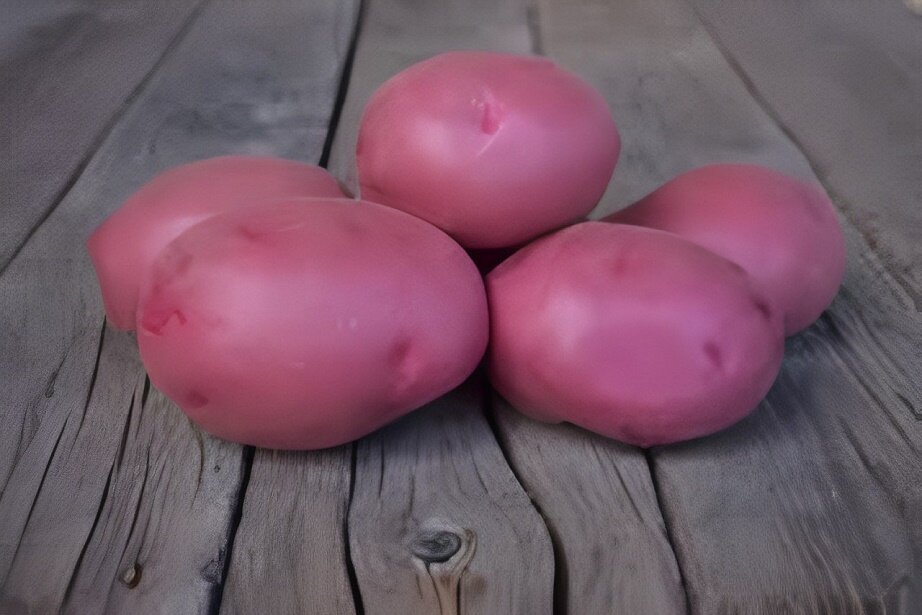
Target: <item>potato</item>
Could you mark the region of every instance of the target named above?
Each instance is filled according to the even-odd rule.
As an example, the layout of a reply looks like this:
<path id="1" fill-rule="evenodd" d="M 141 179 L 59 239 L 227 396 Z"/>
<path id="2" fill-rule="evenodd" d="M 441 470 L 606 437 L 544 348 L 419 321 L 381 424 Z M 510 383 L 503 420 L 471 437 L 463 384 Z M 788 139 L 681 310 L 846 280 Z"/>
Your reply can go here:
<path id="1" fill-rule="evenodd" d="M 138 316 L 140 354 L 154 385 L 175 401 L 201 428 L 220 437 L 245 444 L 284 449 L 318 449 L 354 440 L 443 394 L 462 382 L 477 366 L 487 344 L 488 320 L 485 292 L 477 269 L 460 246 L 432 225 L 397 210 L 375 204 L 342 199 L 298 199 L 233 211 L 209 219 L 187 230 L 163 250 L 142 290 Z"/>
<path id="2" fill-rule="evenodd" d="M 566 421 L 640 447 L 664 444 L 711 434 L 741 419 L 755 407 L 769 389 L 778 372 L 783 354 L 783 328 L 779 312 L 752 286 L 748 275 L 738 266 L 675 235 L 652 229 L 590 221 L 564 229 L 530 244 L 497 267 L 486 279 L 491 313 L 490 375 L 496 390 L 526 415 L 548 422 Z"/>
<path id="3" fill-rule="evenodd" d="M 749 272 L 757 285 L 782 311 L 787 335 L 793 334 L 812 324 L 831 303 L 842 281 L 845 267 L 845 247 L 843 234 L 833 206 L 822 189 L 798 181 L 773 170 L 753 165 L 722 164 L 702 167 L 678 176 L 633 205 L 608 217 L 606 221 L 656 228 L 678 234 L 740 265 Z"/>
<path id="4" fill-rule="evenodd" d="M 362 197 L 412 213 L 440 227 L 469 249 L 513 246 L 576 220 L 588 213 L 600 199 L 611 177 L 620 149 L 620 138 L 605 99 L 582 80 L 546 59 L 485 52 L 453 52 L 439 55 L 408 68 L 385 83 L 369 101 L 361 121 L 357 149 L 357 165 Z"/>
<path id="5" fill-rule="evenodd" d="M 111 325 L 118 329 L 129 330 L 134 327 L 140 283 L 148 274 L 151 264 L 158 254 L 169 242 L 191 226 L 215 214 L 250 205 L 256 200 L 263 201 L 299 196 L 342 197 L 342 193 L 335 179 L 323 169 L 312 165 L 282 159 L 236 156 L 227 156 L 195 162 L 176 167 L 160 174 L 137 191 L 91 235 L 87 243 L 100 285 L 107 316 Z"/>

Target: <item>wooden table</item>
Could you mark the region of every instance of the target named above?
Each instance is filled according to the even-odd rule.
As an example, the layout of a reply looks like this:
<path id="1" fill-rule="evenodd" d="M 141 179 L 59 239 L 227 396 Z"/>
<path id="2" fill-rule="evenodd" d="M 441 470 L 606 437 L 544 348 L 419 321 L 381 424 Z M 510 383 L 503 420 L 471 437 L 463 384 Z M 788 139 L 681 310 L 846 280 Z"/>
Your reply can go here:
<path id="1" fill-rule="evenodd" d="M 786 2 L 699 0 L 201 0 L 44 0 L 12 6 L 0 0 L 0 173 L 0 614 L 14 613 L 594 613 L 659 614 L 682 613 L 922 613 L 922 21 L 897 0 Z M 280 453 L 221 442 L 193 428 L 172 403 L 148 385 L 132 336 L 108 330 L 84 242 L 89 232 L 145 180 L 169 166 L 223 153 L 271 154 L 322 163 L 354 187 L 353 146 L 362 105 L 381 81 L 415 61 L 455 47 L 546 54 L 590 81 L 606 95 L 623 136 L 623 158 L 596 216 L 618 209 L 681 171 L 712 161 L 752 161 L 823 183 L 840 209 L 850 251 L 846 281 L 832 308 L 812 328 L 788 341 L 783 372 L 766 400 L 752 416 L 724 433 L 685 444 L 643 451 L 571 427 L 534 424 L 491 395 L 480 375 L 429 407 L 357 443 L 322 452 Z"/>

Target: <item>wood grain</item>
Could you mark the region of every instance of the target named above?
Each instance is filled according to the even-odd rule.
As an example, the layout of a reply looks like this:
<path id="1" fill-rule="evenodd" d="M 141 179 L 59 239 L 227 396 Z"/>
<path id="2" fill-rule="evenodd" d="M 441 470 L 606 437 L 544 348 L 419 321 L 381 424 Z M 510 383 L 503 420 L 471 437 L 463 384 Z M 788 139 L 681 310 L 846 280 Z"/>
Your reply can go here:
<path id="1" fill-rule="evenodd" d="M 551 613 L 554 568 L 551 545 L 542 520 L 510 470 L 483 416 L 483 380 L 479 372 L 456 390 L 393 425 L 358 442 L 355 485 L 349 519 L 351 554 L 366 613 Z"/>
<path id="2" fill-rule="evenodd" d="M 0 606 L 0 612 L 73 612 L 204 612 L 215 608 L 226 569 L 245 470 L 243 447 L 213 440 L 189 425 L 183 414 L 155 391 L 144 394 L 144 378 L 130 335 L 104 331 L 101 301 L 83 241 L 90 231 L 130 193 L 158 171 L 189 160 L 226 153 L 272 154 L 310 160 L 319 158 L 338 85 L 344 45 L 335 46 L 351 32 L 352 7 L 338 2 L 280 3 L 272 12 L 257 4 L 215 0 L 204 9 L 100 147 L 75 185 L 0 276 L 0 387 Z"/>
<path id="3" fill-rule="evenodd" d="M 259 612 L 346 615 L 356 612 L 347 569 L 349 565 L 344 531 L 348 507 L 351 475 L 351 444 L 315 453 L 257 450 L 246 492 L 240 526 L 235 538 L 232 561 L 221 603 L 221 612 L 246 614 Z"/>
<path id="4" fill-rule="evenodd" d="M 555 602 L 559 613 L 685 613 L 685 599 L 677 563 L 668 540 L 646 458 L 641 450 L 591 433 L 570 425 L 551 425 L 536 422 L 519 413 L 495 393 L 493 403 L 499 437 L 514 469 L 543 516 L 554 540 L 556 555 Z"/>
<path id="5" fill-rule="evenodd" d="M 348 521 L 352 559 L 364 610 L 368 613 L 457 613 L 461 612 L 548 613 L 552 607 L 554 557 L 546 528 L 510 470 L 484 416 L 482 395 L 470 384 L 402 420 L 398 424 L 357 444 L 354 494 Z M 358 191 L 353 158 L 361 111 L 374 90 L 385 80 L 411 64 L 450 49 L 485 49 L 526 53 L 530 47 L 526 4 L 517 1 L 459 0 L 422 1 L 372 0 L 368 1 L 348 91 L 330 158 L 330 168 L 354 191 Z"/>
<path id="6" fill-rule="evenodd" d="M 911 613 L 922 600 L 922 557 L 922 467 L 917 463 L 922 449 L 922 391 L 917 375 L 922 369 L 922 320 L 912 298 L 853 226 L 846 221 L 849 261 L 845 284 L 835 303 L 818 324 L 789 342 L 782 374 L 765 402 L 749 419 L 716 436 L 652 451 L 654 477 L 693 613 Z M 571 26 L 565 31 L 573 45 L 561 61 L 589 77 L 607 96 L 621 128 L 626 152 L 604 201 L 593 216 L 601 216 L 636 199 L 679 172 L 713 161 L 746 160 L 776 167 L 803 178 L 813 178 L 808 162 L 748 91 L 689 6 L 673 0 L 637 1 L 555 5 Z M 874 181 L 870 168 L 863 172 L 864 181 Z M 544 2 L 541 10 L 555 11 L 553 3 Z"/>
<path id="7" fill-rule="evenodd" d="M 77 0 L 23 3 L 0 1 L 0 83 L 0 109 L 4 118 L 0 134 L 0 270 L 57 203 L 72 180 L 112 126 L 126 102 L 145 81 L 191 19 L 202 0 L 171 0 L 169 11 L 143 0 L 105 0 L 90 4 Z"/>

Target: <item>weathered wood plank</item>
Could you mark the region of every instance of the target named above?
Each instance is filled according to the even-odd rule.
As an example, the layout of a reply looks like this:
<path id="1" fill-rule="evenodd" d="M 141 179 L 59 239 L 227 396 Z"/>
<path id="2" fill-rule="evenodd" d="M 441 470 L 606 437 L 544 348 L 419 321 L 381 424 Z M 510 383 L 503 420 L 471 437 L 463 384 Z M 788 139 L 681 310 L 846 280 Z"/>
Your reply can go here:
<path id="1" fill-rule="evenodd" d="M 202 0 L 172 0 L 168 10 L 143 0 L 107 0 L 90 4 L 76 0 L 24 3 L 0 1 L 0 83 L 0 109 L 4 118 L 0 130 L 0 191 L 0 270 L 56 203 L 74 176 L 109 129 L 126 100 L 147 77 L 189 21 Z"/>
<path id="2" fill-rule="evenodd" d="M 351 553 L 361 599 L 366 613 L 496 612 L 547 613 L 552 608 L 553 554 L 546 528 L 504 460 L 483 413 L 483 398 L 472 382 L 393 426 L 358 443 L 349 526 Z M 354 152 L 359 119 L 366 101 L 384 80 L 415 62 L 446 50 L 473 48 L 526 53 L 530 46 L 525 4 L 516 0 L 464 2 L 460 0 L 422 1 L 371 0 L 366 3 L 366 12 L 346 99 L 330 159 L 331 169 L 356 191 Z"/>
<path id="3" fill-rule="evenodd" d="M 483 379 L 478 373 L 457 390 L 357 444 L 356 481 L 349 518 L 351 554 L 366 613 L 551 613 L 553 557 L 547 532 L 538 513 L 516 481 L 483 416 Z"/>
<path id="4" fill-rule="evenodd" d="M 570 425 L 552 425 L 534 422 L 515 410 L 497 395 L 493 402 L 499 436 L 517 474 L 544 517 L 554 540 L 556 555 L 555 603 L 559 613 L 685 613 L 685 599 L 677 564 L 666 534 L 646 458 L 641 450 L 590 433 Z"/>
<path id="5" fill-rule="evenodd" d="M 741 4 L 717 0 L 691 0 L 694 7 L 730 57 L 752 91 L 802 148 L 821 180 L 835 193 L 845 215 L 853 222 L 913 300 L 917 310 L 922 308 L 922 213 L 922 32 L 922 21 L 898 2 L 877 2 L 869 0 L 811 2 L 778 9 L 769 4 L 754 2 Z"/>
<path id="6" fill-rule="evenodd" d="M 347 615 L 356 611 L 347 571 L 349 565 L 344 530 L 350 491 L 351 445 L 316 452 L 284 452 L 257 450 L 246 492 L 240 527 L 234 541 L 232 561 L 221 603 L 221 612 L 246 614 L 270 611 L 274 613 Z"/>
<path id="7" fill-rule="evenodd" d="M 352 8 L 338 2 L 280 3 L 270 11 L 257 4 L 215 0 L 205 8 L 107 138 L 72 189 L 0 276 L 0 515 L 0 611 L 73 612 L 203 612 L 213 609 L 222 584 L 245 471 L 244 448 L 204 436 L 155 390 L 144 396 L 143 374 L 130 336 L 103 330 L 102 305 L 84 245 L 85 236 L 134 189 L 159 170 L 193 159 L 231 152 L 278 155 L 311 160 L 319 159 L 336 93 L 343 52 L 341 41 L 351 28 Z"/>
<path id="8" fill-rule="evenodd" d="M 820 323 L 789 342 L 782 374 L 761 408 L 748 419 L 719 435 L 652 451 L 654 476 L 693 612 L 802 613 L 914 612 L 922 596 L 922 467 L 918 462 L 922 447 L 922 355 L 922 318 L 910 297 L 850 223 L 846 225 L 850 264 L 842 292 Z M 747 91 L 691 9 L 678 0 L 636 0 L 558 7 L 569 15 L 572 41 L 586 40 L 560 59 L 587 75 L 607 94 L 621 128 L 626 152 L 606 199 L 594 215 L 601 216 L 635 199 L 682 170 L 714 161 L 745 160 L 773 166 L 807 179 L 813 176 L 807 161 Z M 870 167 L 860 177 L 873 183 Z"/>

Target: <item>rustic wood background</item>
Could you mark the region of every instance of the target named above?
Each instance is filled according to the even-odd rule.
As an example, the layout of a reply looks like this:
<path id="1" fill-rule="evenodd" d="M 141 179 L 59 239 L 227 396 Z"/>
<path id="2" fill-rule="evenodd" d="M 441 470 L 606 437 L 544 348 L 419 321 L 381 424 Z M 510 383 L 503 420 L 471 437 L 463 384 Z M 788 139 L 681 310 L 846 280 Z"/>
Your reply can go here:
<path id="1" fill-rule="evenodd" d="M 916 615 L 922 612 L 922 23 L 898 0 L 815 0 L 811 2 L 700 0 L 64 0 L 0 1 L 0 599 L 0 613 L 629 613 L 851 613 Z M 540 425 L 521 416 L 490 392 L 481 374 L 430 406 L 354 444 L 310 454 L 255 450 L 211 438 L 190 425 L 173 404 L 148 385 L 132 336 L 108 330 L 84 242 L 89 232 L 138 186 L 164 168 L 224 153 L 270 154 L 322 163 L 354 188 L 353 150 L 359 116 L 371 92 L 391 74 L 434 53 L 459 47 L 545 54 L 589 80 L 606 95 L 623 136 L 623 157 L 595 218 L 626 205 L 679 172 L 714 161 L 753 161 L 823 183 L 840 209 L 850 252 L 845 285 L 831 308 L 811 329 L 788 341 L 783 373 L 757 413 L 726 432 L 685 444 L 643 451 L 571 427 Z"/>

